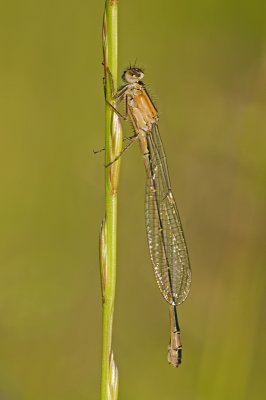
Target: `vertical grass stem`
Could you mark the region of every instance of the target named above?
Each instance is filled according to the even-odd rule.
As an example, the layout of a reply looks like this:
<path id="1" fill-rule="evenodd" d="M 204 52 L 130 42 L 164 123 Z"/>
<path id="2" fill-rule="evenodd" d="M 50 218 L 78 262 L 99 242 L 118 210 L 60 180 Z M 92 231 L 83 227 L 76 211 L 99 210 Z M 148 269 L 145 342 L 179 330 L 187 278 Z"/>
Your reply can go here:
<path id="1" fill-rule="evenodd" d="M 100 242 L 100 261 L 102 285 L 102 301 L 103 305 L 102 326 L 102 364 L 101 387 L 101 400 L 116 400 L 118 397 L 118 371 L 114 359 L 112 347 L 112 333 L 115 293 L 116 279 L 117 226 L 117 192 L 119 177 L 120 160 L 107 167 L 105 173 L 105 217 L 101 227 Z M 107 102 L 113 103 L 112 94 L 112 89 L 117 90 L 117 79 L 118 37 L 117 33 L 118 23 L 118 0 L 106 0 L 103 23 L 103 52 L 104 70 L 105 96 L 107 101 L 105 106 L 105 164 L 109 163 L 120 153 L 122 145 L 122 133 L 120 121 L 117 115 L 108 104 Z M 112 75 L 113 86 L 111 80 Z"/>

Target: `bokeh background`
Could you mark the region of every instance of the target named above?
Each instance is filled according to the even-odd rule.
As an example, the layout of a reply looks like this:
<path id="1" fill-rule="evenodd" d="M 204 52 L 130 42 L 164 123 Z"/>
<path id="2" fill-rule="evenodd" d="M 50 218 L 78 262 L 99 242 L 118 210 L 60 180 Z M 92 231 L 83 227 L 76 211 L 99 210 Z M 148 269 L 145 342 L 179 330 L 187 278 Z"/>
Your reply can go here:
<path id="1" fill-rule="evenodd" d="M 119 19 L 119 70 L 136 61 L 145 69 L 147 85 L 160 111 L 160 127 L 168 158 L 172 185 L 182 218 L 193 268 L 193 283 L 190 297 L 179 309 L 184 348 L 183 364 L 177 371 L 168 365 L 166 358 L 169 335 L 168 309 L 156 286 L 148 253 L 144 222 L 144 168 L 137 144 L 122 160 L 119 200 L 119 238 L 116 304 L 114 326 L 114 349 L 120 375 L 120 398 L 127 400 L 225 400 L 265 399 L 265 337 L 265 270 L 266 130 L 266 14 L 265 0 L 243 1 L 187 1 L 121 0 Z M 0 261 L 0 400 L 82 400 L 99 398 L 101 347 L 101 300 L 98 255 L 98 234 L 104 211 L 104 154 L 93 155 L 93 150 L 104 146 L 104 110 L 101 35 L 103 1 L 56 1 L 10 0 L 0 4 L 0 128 L 1 132 Z M 131 127 L 124 127 L 125 136 L 131 133 Z"/>

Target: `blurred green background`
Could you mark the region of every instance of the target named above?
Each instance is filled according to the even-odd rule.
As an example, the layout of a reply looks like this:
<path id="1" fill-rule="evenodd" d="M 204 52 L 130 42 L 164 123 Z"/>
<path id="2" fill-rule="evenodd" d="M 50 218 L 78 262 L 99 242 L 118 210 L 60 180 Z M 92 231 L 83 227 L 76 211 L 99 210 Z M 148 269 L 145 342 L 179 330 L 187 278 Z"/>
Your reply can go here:
<path id="1" fill-rule="evenodd" d="M 148 399 L 181 400 L 265 399 L 265 382 L 265 287 L 266 122 L 266 16 L 265 1 L 140 1 L 121 0 L 119 14 L 119 59 L 120 71 L 136 60 L 145 69 L 147 85 L 160 111 L 160 127 L 168 158 L 172 185 L 181 215 L 189 248 L 193 272 L 193 283 L 190 297 L 179 309 L 183 340 L 183 364 L 177 371 L 169 366 L 166 359 L 169 334 L 168 308 L 156 286 L 148 253 L 144 223 L 144 196 L 145 174 L 138 146 L 125 155 L 122 162 L 119 201 L 119 238 L 116 305 L 114 325 L 114 349 L 120 375 L 120 398 L 125 400 Z M 104 110 L 101 35 L 103 1 L 55 1 L 11 0 L 0 5 L 0 128 L 1 132 L 0 263 L 0 400 L 82 400 L 99 398 L 101 347 L 101 298 L 98 259 L 98 234 L 104 211 L 104 154 L 94 155 L 92 151 L 104 146 Z M 130 126 L 123 133 L 131 134 Z"/>

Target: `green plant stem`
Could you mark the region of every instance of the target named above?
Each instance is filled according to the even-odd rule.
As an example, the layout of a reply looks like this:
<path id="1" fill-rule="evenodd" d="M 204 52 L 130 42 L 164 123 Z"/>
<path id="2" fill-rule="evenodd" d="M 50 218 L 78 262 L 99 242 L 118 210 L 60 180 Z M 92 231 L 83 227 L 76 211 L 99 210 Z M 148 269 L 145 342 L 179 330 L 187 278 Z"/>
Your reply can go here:
<path id="1" fill-rule="evenodd" d="M 115 293 L 116 281 L 116 264 L 117 230 L 117 190 L 119 175 L 119 167 L 120 161 L 113 164 L 105 170 L 105 221 L 103 225 L 103 231 L 101 236 L 102 258 L 101 262 L 102 274 L 103 309 L 102 324 L 102 355 L 101 390 L 101 400 L 117 399 L 118 389 L 118 373 L 113 359 L 112 348 L 112 333 Z M 106 0 L 104 21 L 103 28 L 103 44 L 104 58 L 105 80 L 105 93 L 107 102 L 112 102 L 112 87 L 109 70 L 112 76 L 115 91 L 117 87 L 117 36 L 118 0 Z M 117 116 L 106 102 L 105 115 L 105 146 L 106 152 L 105 163 L 107 164 L 120 152 L 122 141 L 120 122 Z"/>

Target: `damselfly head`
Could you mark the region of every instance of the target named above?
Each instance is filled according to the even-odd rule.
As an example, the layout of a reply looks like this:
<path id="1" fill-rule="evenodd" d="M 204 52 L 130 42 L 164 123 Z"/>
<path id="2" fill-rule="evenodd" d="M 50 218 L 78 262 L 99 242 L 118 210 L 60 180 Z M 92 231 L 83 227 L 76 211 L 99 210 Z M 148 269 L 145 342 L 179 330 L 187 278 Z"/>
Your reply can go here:
<path id="1" fill-rule="evenodd" d="M 126 83 L 136 83 L 142 80 L 144 76 L 144 74 L 143 70 L 137 67 L 131 67 L 130 65 L 130 67 L 126 69 L 123 73 L 122 78 Z"/>

